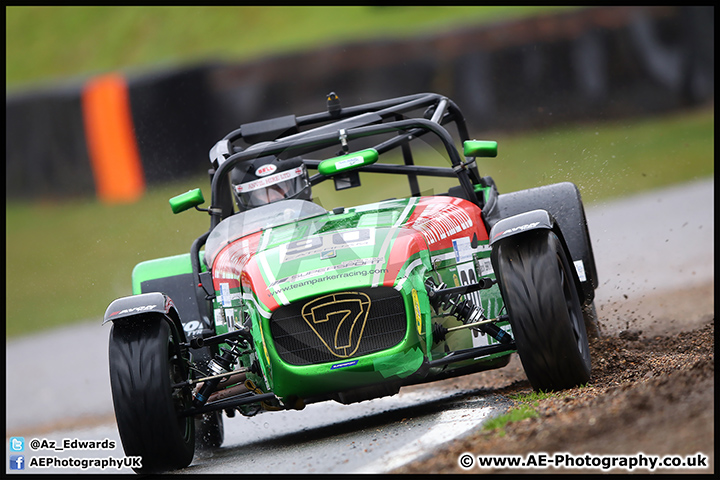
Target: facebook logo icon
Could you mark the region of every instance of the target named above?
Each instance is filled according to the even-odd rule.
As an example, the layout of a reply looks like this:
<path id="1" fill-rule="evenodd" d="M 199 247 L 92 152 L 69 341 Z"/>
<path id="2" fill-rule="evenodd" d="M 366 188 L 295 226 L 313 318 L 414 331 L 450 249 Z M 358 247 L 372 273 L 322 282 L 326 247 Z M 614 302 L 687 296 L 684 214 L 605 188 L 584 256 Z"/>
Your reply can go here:
<path id="1" fill-rule="evenodd" d="M 24 468 L 24 456 L 22 455 L 11 455 L 10 458 L 10 464 L 9 466 L 11 470 L 23 470 Z"/>

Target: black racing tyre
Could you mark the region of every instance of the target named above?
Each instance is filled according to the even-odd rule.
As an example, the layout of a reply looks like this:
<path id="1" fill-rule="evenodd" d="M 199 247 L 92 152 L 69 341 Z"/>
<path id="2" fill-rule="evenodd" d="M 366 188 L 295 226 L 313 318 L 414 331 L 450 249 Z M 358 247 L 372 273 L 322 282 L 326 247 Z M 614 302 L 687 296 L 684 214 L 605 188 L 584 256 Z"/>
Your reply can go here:
<path id="1" fill-rule="evenodd" d="M 171 385 L 185 380 L 181 372 L 185 370 L 173 347 L 175 340 L 171 334 L 169 326 L 164 320 L 156 319 L 130 325 L 113 325 L 110 335 L 109 352 L 110 380 L 117 425 L 126 456 L 142 456 L 142 468 L 134 470 L 138 473 L 161 472 L 185 467 L 191 463 L 195 447 L 195 425 L 193 417 L 179 417 L 178 412 L 189 407 L 192 401 L 189 389 L 172 389 Z"/>
<path id="2" fill-rule="evenodd" d="M 508 313 L 518 352 L 527 377 L 535 390 L 549 391 L 574 387 L 587 383 L 590 377 L 591 362 L 586 331 L 577 288 L 571 275 L 570 264 L 560 241 L 552 231 L 538 230 L 507 239 L 494 246 L 492 256 L 494 268 Z"/>
<path id="3" fill-rule="evenodd" d="M 220 447 L 224 440 L 224 427 L 222 410 L 197 415 L 195 420 L 196 444 L 200 448 L 207 448 L 211 449 Z"/>

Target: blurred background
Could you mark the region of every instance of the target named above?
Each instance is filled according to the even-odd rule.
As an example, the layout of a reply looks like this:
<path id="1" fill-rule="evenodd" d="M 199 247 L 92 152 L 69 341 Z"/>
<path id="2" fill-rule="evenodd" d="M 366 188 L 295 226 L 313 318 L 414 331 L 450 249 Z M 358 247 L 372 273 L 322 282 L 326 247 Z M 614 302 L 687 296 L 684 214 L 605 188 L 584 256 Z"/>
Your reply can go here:
<path id="1" fill-rule="evenodd" d="M 139 261 L 188 252 L 192 241 L 210 226 L 207 216 L 193 211 L 174 217 L 166 200 L 197 186 L 208 195 L 208 152 L 215 142 L 244 123 L 290 114 L 302 115 L 325 110 L 325 94 L 336 91 L 345 106 L 420 92 L 437 92 L 452 98 L 464 112 L 473 137 L 499 141 L 499 156 L 479 164 L 481 174 L 494 176 L 501 193 L 562 181 L 577 183 L 587 204 L 714 175 L 714 7 L 443 7 L 360 6 L 354 7 L 6 7 L 6 333 L 8 338 L 76 322 L 100 320 L 109 302 L 131 292 L 130 273 Z"/>

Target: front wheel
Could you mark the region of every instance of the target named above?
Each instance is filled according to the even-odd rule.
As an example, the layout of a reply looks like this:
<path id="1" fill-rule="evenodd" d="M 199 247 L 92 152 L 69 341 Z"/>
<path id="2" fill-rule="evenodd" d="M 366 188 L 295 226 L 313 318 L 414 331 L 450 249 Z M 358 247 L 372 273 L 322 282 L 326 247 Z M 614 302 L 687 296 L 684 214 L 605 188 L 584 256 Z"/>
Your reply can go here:
<path id="1" fill-rule="evenodd" d="M 154 319 L 131 325 L 113 325 L 110 335 L 109 358 L 111 388 L 118 429 L 126 456 L 142 456 L 142 468 L 134 469 L 138 473 L 161 472 L 185 467 L 191 463 L 195 446 L 195 426 L 193 417 L 180 417 L 178 413 L 191 405 L 191 395 L 189 389 L 173 389 L 172 385 L 183 381 L 184 360 L 176 355 L 175 340 L 166 321 Z"/>
<path id="2" fill-rule="evenodd" d="M 589 380 L 591 365 L 587 334 L 578 293 L 567 256 L 557 236 L 549 230 L 539 230 L 504 240 L 493 248 L 492 259 L 522 364 L 533 389 L 547 391 L 569 388 L 584 384 Z"/>

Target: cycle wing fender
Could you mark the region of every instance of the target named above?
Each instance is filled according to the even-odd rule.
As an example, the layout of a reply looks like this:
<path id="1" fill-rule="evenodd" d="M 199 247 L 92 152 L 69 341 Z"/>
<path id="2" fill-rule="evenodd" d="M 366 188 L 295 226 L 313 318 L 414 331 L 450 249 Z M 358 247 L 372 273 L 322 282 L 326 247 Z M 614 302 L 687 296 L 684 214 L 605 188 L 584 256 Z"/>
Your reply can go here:
<path id="1" fill-rule="evenodd" d="M 491 246 L 501 241 L 524 234 L 527 232 L 538 230 L 551 230 L 556 234 L 569 258 L 570 258 L 569 251 L 561 230 L 554 217 L 545 210 L 541 209 L 534 210 L 514 215 L 497 221 L 490 230 L 489 239 L 489 243 Z M 583 289 L 578 273 L 575 269 L 571 268 L 573 279 L 577 289 L 582 298 Z"/>
<path id="2" fill-rule="evenodd" d="M 500 220 L 495 223 L 490 230 L 489 239 L 490 245 L 509 237 L 521 234 L 528 231 L 542 229 L 548 229 L 552 230 L 555 226 L 555 220 L 546 210 L 538 209 L 514 215 Z"/>
<path id="3" fill-rule="evenodd" d="M 103 325 L 111 321 L 116 324 L 129 324 L 150 321 L 158 321 L 162 319 L 168 322 L 173 334 L 183 343 L 187 342 L 183 327 L 177 310 L 171 298 L 161 292 L 150 292 L 141 294 L 118 298 L 109 305 L 104 316 Z"/>

